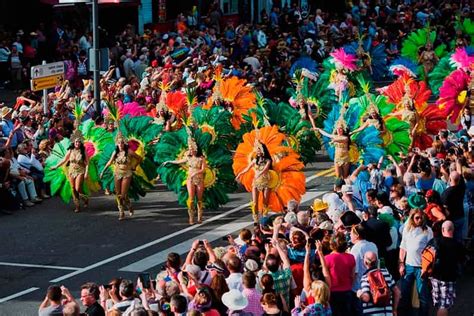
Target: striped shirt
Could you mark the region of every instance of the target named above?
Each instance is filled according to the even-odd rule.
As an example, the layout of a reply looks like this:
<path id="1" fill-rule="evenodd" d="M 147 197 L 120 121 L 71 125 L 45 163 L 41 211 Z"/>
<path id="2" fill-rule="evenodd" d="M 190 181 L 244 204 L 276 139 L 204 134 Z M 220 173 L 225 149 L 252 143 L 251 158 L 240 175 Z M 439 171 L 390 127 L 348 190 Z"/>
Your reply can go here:
<path id="1" fill-rule="evenodd" d="M 391 297 L 389 306 L 375 306 L 373 303 L 372 298 L 368 303 L 362 302 L 363 312 L 364 315 L 380 316 L 384 315 L 385 316 L 393 315 L 393 297 Z M 370 286 L 368 280 L 368 273 L 376 269 L 370 269 L 365 272 L 361 279 L 361 289 L 363 293 L 368 293 L 370 296 Z M 390 274 L 384 267 L 380 269 L 389 288 L 391 289 L 395 286 L 395 282 Z"/>

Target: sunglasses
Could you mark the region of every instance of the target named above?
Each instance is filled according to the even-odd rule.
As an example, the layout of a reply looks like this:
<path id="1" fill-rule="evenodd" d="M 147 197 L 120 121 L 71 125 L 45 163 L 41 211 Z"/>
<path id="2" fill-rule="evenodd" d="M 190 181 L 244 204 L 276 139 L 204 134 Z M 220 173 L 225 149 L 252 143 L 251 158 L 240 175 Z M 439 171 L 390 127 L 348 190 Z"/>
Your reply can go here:
<path id="1" fill-rule="evenodd" d="M 420 216 L 416 216 L 415 215 L 414 220 L 420 220 L 423 218 Z"/>

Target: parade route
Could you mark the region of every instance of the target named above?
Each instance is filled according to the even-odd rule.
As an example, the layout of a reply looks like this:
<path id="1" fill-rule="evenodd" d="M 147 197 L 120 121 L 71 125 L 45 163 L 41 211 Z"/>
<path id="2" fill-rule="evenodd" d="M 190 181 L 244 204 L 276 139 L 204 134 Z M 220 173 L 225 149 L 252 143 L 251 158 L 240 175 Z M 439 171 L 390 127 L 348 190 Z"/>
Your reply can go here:
<path id="1" fill-rule="evenodd" d="M 35 313 L 47 287 L 51 284 L 66 285 L 78 299 L 79 288 L 82 283 L 92 280 L 104 283 L 117 276 L 134 280 L 140 271 L 148 271 L 154 274 L 158 272 L 168 253 L 172 251 L 182 254 L 188 251 L 193 240 L 198 239 L 207 239 L 214 245 L 222 244 L 222 237 L 230 233 L 236 234 L 240 229 L 251 225 L 252 221 L 248 207 L 249 192 L 241 192 L 230 195 L 230 202 L 218 211 L 206 211 L 203 223 L 191 226 L 187 225 L 186 210 L 177 204 L 175 195 L 160 185 L 136 204 L 135 216 L 119 223 L 112 197 L 98 196 L 92 199 L 90 208 L 78 214 L 74 214 L 70 205 L 66 206 L 56 198 L 46 200 L 39 206 L 16 212 L 11 216 L 1 216 L 0 228 L 2 240 L 6 241 L 0 247 L 0 315 L 31 315 Z M 316 198 L 331 188 L 333 179 L 332 175 L 334 171 L 330 162 L 324 161 L 311 165 L 306 171 L 307 192 L 302 200 L 302 205 L 307 206 Z"/>

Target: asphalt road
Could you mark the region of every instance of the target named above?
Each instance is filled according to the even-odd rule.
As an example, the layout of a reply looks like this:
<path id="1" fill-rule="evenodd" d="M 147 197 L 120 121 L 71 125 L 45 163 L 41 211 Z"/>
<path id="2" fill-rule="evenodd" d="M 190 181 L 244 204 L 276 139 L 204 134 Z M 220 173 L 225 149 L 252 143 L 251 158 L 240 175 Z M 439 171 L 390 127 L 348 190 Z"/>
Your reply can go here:
<path id="1" fill-rule="evenodd" d="M 94 281 L 102 285 L 114 277 L 128 278 L 135 280 L 139 272 L 148 271 L 155 275 L 159 270 L 169 252 L 187 253 L 194 239 L 209 239 L 214 245 L 222 243 L 221 238 L 227 234 L 237 232 L 241 229 L 252 224 L 248 203 L 251 194 L 244 192 L 235 193 L 230 196 L 230 202 L 219 210 L 206 210 L 203 224 L 190 226 L 187 223 L 187 211 L 177 204 L 175 195 L 167 190 L 162 184 L 143 199 L 134 204 L 136 210 L 134 216 L 121 222 L 117 220 L 118 215 L 113 197 L 102 195 L 94 196 L 91 200 L 89 209 L 77 214 L 73 212 L 73 206 L 64 204 L 57 198 L 50 199 L 37 206 L 9 215 L 0 215 L 0 309 L 0 315 L 35 315 L 40 302 L 44 297 L 46 288 L 52 284 L 66 285 L 78 299 L 80 285 L 88 281 Z M 307 183 L 307 194 L 303 197 L 304 205 L 309 205 L 315 197 L 320 196 L 330 188 L 333 180 L 330 172 L 325 172 L 332 164 L 326 161 L 314 164 L 306 169 Z M 315 173 L 323 174 L 316 178 Z"/>

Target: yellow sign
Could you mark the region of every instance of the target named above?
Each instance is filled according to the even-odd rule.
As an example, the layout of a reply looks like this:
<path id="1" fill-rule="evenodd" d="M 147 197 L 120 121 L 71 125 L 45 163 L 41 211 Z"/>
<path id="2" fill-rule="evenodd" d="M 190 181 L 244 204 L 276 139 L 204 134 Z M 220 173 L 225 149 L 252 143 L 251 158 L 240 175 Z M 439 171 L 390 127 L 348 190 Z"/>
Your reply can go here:
<path id="1" fill-rule="evenodd" d="M 45 77 L 37 78 L 31 80 L 31 89 L 34 91 L 39 91 L 45 89 L 53 88 L 59 85 L 61 85 L 64 79 L 64 75 L 62 74 L 57 74 L 59 75 L 54 75 Z"/>

